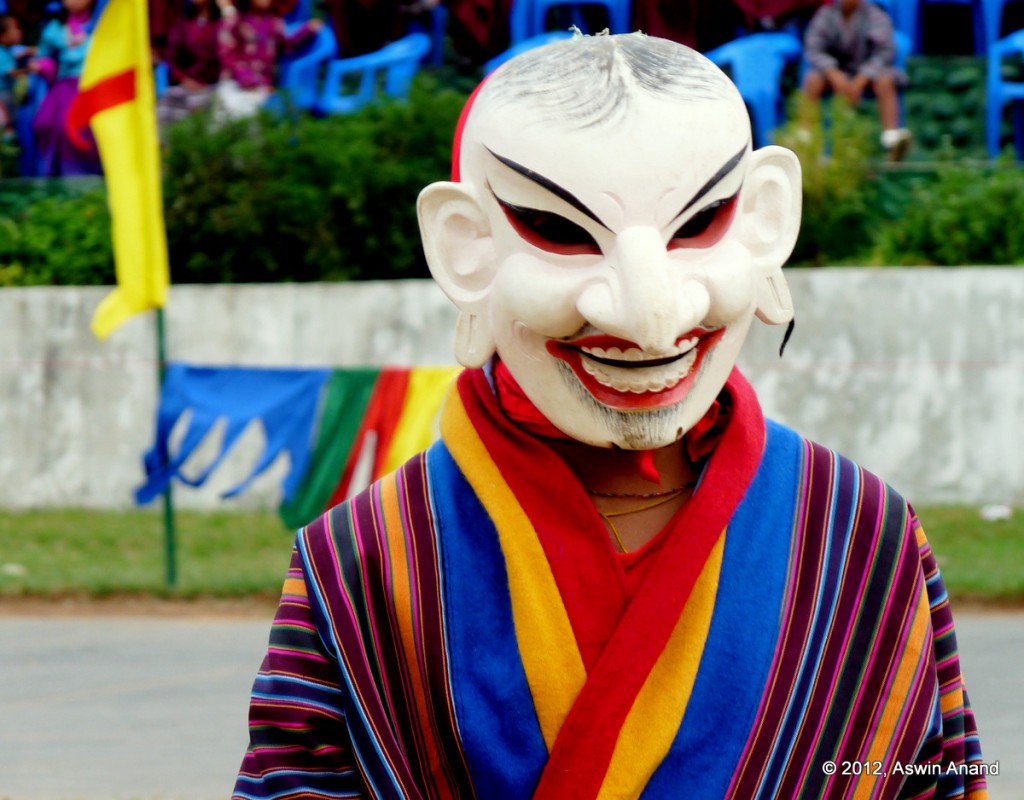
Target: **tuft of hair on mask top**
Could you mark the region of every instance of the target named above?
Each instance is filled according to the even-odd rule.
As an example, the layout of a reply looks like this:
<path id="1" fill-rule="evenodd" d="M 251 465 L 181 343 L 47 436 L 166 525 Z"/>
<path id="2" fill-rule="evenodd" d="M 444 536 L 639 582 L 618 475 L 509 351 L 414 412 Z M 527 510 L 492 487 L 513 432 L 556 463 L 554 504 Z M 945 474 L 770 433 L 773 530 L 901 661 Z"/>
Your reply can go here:
<path id="1" fill-rule="evenodd" d="M 550 116 L 552 120 L 577 129 L 588 128 L 622 119 L 630 113 L 631 101 L 637 92 L 681 102 L 717 101 L 737 94 L 734 86 L 720 69 L 699 53 L 683 45 L 641 33 L 584 35 L 575 29 L 573 37 L 525 52 L 505 64 L 488 79 L 483 89 L 488 104 L 493 103 L 498 107 L 510 104 L 527 103 Z"/>

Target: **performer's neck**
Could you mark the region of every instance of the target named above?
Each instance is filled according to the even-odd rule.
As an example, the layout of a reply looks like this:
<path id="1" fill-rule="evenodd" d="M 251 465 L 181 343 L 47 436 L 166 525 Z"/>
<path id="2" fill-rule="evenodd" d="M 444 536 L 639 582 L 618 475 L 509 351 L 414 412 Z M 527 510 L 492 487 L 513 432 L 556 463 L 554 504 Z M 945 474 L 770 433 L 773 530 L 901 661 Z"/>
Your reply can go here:
<path id="1" fill-rule="evenodd" d="M 548 444 L 563 458 L 590 496 L 596 508 L 605 518 L 606 525 L 619 550 L 635 551 L 654 538 L 692 494 L 699 472 L 690 462 L 681 442 L 643 453 L 611 448 L 598 448 L 572 440 L 549 440 Z"/>

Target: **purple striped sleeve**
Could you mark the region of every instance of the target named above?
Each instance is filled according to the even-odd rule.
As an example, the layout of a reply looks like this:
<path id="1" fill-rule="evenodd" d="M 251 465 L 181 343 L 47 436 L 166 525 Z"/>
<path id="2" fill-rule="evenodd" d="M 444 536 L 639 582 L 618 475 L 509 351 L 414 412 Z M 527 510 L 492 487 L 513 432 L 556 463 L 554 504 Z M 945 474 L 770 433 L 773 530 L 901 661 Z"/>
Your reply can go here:
<path id="1" fill-rule="evenodd" d="M 237 800 L 311 798 L 358 798 L 364 796 L 362 779 L 356 767 L 343 712 L 337 665 L 328 654 L 312 620 L 301 559 L 294 550 L 292 560 L 270 636 L 268 650 L 253 686 L 249 714 L 250 743 L 238 774 L 233 796 Z"/>

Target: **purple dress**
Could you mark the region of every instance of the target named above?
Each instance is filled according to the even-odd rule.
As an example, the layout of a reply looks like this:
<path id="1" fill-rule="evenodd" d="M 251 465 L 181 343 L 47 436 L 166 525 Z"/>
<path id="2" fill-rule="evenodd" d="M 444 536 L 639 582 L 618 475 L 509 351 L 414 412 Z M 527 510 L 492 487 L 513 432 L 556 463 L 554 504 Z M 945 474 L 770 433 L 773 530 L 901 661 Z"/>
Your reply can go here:
<path id="1" fill-rule="evenodd" d="M 179 20 L 171 30 L 165 51 L 165 59 L 168 63 L 171 84 L 179 84 L 186 78 L 208 86 L 215 84 L 220 77 L 220 65 L 217 39 L 219 22 L 205 17 Z"/>
<path id="2" fill-rule="evenodd" d="M 157 117 L 161 126 L 182 119 L 199 110 L 206 108 L 212 103 L 214 88 L 220 77 L 220 62 L 218 50 L 218 32 L 221 22 L 207 17 L 178 20 L 170 32 L 164 54 L 168 67 L 171 86 L 159 98 L 157 104 Z M 181 83 L 187 79 L 200 84 L 202 88 L 186 87 Z"/>
<path id="3" fill-rule="evenodd" d="M 219 50 L 223 78 L 235 81 L 243 89 L 260 89 L 273 90 L 277 61 L 280 55 L 299 47 L 315 35 L 308 23 L 289 35 L 282 17 L 268 13 L 244 12 L 223 18 L 219 33 Z"/>
<path id="4" fill-rule="evenodd" d="M 50 177 L 101 174 L 102 168 L 95 143 L 90 130 L 82 131 L 83 138 L 88 142 L 87 150 L 80 150 L 70 141 L 65 128 L 69 109 L 78 94 L 78 83 L 90 40 L 85 30 L 88 14 L 70 16 L 66 23 L 51 21 L 43 31 L 38 52 L 40 65 L 44 74 L 54 82 L 40 106 L 33 121 L 32 127 L 41 161 L 40 170 L 42 175 Z"/>

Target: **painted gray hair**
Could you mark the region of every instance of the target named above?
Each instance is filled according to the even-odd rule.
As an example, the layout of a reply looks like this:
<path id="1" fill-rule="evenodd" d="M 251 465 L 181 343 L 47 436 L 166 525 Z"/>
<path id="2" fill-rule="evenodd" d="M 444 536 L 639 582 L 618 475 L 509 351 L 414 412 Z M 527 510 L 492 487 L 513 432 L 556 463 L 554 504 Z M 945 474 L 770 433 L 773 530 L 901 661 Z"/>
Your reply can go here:
<path id="1" fill-rule="evenodd" d="M 527 103 L 550 113 L 551 117 L 573 127 L 585 128 L 617 120 L 630 113 L 630 98 L 638 91 L 678 101 L 712 101 L 738 97 L 735 87 L 715 65 L 699 53 L 681 44 L 636 33 L 619 35 L 578 36 L 529 51 L 507 62 L 487 80 L 482 93 L 498 105 Z"/>

